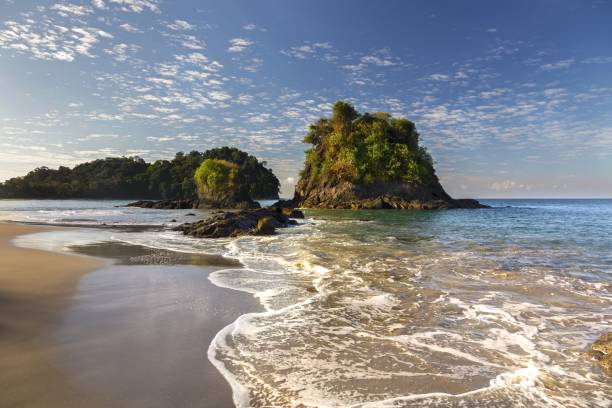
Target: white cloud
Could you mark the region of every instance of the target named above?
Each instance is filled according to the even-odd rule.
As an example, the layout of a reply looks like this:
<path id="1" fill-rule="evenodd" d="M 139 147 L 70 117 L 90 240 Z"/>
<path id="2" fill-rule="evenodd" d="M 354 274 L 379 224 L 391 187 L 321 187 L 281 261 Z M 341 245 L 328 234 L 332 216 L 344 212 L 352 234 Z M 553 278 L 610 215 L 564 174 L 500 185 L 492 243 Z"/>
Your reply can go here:
<path id="1" fill-rule="evenodd" d="M 253 100 L 253 96 L 246 94 L 242 94 L 240 95 L 239 95 L 236 101 L 237 104 L 245 105 L 250 104 Z"/>
<path id="2" fill-rule="evenodd" d="M 242 52 L 249 46 L 253 44 L 254 43 L 250 40 L 245 38 L 235 38 L 230 40 L 230 46 L 227 50 L 230 52 Z"/>
<path id="3" fill-rule="evenodd" d="M 368 55 L 361 58 L 361 62 L 366 64 L 370 64 L 378 66 L 392 66 L 396 65 L 396 62 L 388 58 L 380 58 L 379 56 L 373 55 Z"/>
<path id="4" fill-rule="evenodd" d="M 292 47 L 287 50 L 282 50 L 281 53 L 288 56 L 299 59 L 305 59 L 316 56 L 319 52 L 323 52 L 332 50 L 333 48 L 332 44 L 328 42 L 324 42 L 314 43 L 307 42 L 302 45 Z"/>
<path id="5" fill-rule="evenodd" d="M 514 181 L 510 180 L 503 180 L 505 181 L 494 182 L 490 185 L 489 189 L 496 191 L 521 190 L 525 190 L 529 191 L 534 187 L 528 184 L 520 184 Z"/>
<path id="6" fill-rule="evenodd" d="M 553 70 L 566 69 L 570 67 L 570 66 L 574 64 L 575 60 L 574 58 L 569 58 L 571 59 L 562 60 L 557 62 L 545 64 L 540 66 L 541 69 L 549 71 Z"/>
<path id="7" fill-rule="evenodd" d="M 182 38 L 180 42 L 183 47 L 194 50 L 201 50 L 205 48 L 205 43 L 201 40 L 194 36 L 190 35 L 184 35 L 186 36 L 182 36 Z"/>
<path id="8" fill-rule="evenodd" d="M 7 28 L 0 31 L 0 48 L 12 49 L 18 52 L 30 52 L 34 58 L 48 60 L 72 61 L 79 55 L 94 57 L 91 51 L 95 44 L 99 42 L 101 38 L 114 38 L 111 34 L 93 27 L 75 27 L 71 28 L 49 23 L 42 24 L 30 23 L 19 24 L 13 21 L 7 21 L 5 24 Z"/>
<path id="9" fill-rule="evenodd" d="M 133 33 L 142 33 L 143 31 L 133 26 L 128 23 L 123 23 L 125 24 L 121 24 L 119 27 L 128 32 Z"/>
<path id="10" fill-rule="evenodd" d="M 115 134 L 102 134 L 94 133 L 76 139 L 76 140 L 81 141 L 86 141 L 98 139 L 114 139 L 119 137 L 119 135 Z"/>
<path id="11" fill-rule="evenodd" d="M 168 29 L 169 28 L 176 31 L 184 31 L 191 30 L 195 29 L 195 26 L 183 20 L 175 20 L 174 22 L 168 25 Z"/>
<path id="12" fill-rule="evenodd" d="M 158 2 L 159 4 L 159 0 L 110 0 L 110 2 L 116 4 L 120 5 L 122 10 L 125 11 L 140 13 L 146 9 L 150 10 L 149 11 L 158 13 L 160 12 Z"/>
<path id="13" fill-rule="evenodd" d="M 256 30 L 260 31 L 265 32 L 268 30 L 251 23 L 250 23 L 243 26 L 243 29 L 250 31 Z"/>
<path id="14" fill-rule="evenodd" d="M 50 9 L 55 11 L 59 14 L 63 16 L 67 16 L 71 15 L 76 16 L 82 16 L 87 15 L 93 12 L 92 8 L 82 5 L 78 5 L 66 3 L 57 3 L 50 7 Z"/>
<path id="15" fill-rule="evenodd" d="M 208 97 L 213 100 L 221 101 L 225 101 L 231 99 L 231 95 L 223 91 L 212 91 L 208 93 Z"/>
<path id="16" fill-rule="evenodd" d="M 91 2 L 93 6 L 99 9 L 105 9 L 106 6 L 104 0 L 92 0 L 92 2 Z"/>
<path id="17" fill-rule="evenodd" d="M 429 76 L 429 80 L 430 79 L 434 81 L 447 81 L 451 79 L 452 78 L 448 75 L 444 74 L 433 74 Z"/>
<path id="18" fill-rule="evenodd" d="M 170 79 L 164 78 L 153 77 L 150 77 L 146 78 L 146 82 L 147 81 L 157 85 L 160 85 L 168 87 L 173 85 L 174 81 Z"/>
<path id="19" fill-rule="evenodd" d="M 110 48 L 103 50 L 108 54 L 112 56 L 116 61 L 122 62 L 127 60 L 129 56 L 128 53 L 134 53 L 138 51 L 140 47 L 136 45 L 132 44 L 129 45 L 124 43 L 119 43 L 121 44 L 116 44 Z"/>

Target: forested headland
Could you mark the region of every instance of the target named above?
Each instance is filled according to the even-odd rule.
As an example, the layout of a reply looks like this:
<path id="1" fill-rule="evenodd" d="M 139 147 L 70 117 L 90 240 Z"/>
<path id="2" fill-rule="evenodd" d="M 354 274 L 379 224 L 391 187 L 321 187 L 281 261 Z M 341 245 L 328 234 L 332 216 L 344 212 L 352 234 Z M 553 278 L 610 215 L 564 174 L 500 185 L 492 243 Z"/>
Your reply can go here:
<path id="1" fill-rule="evenodd" d="M 33 170 L 23 177 L 15 177 L 0 184 L 0 198 L 66 199 L 70 198 L 105 199 L 136 199 L 140 198 L 159 199 L 184 199 L 197 197 L 197 192 L 194 175 L 201 163 L 208 159 L 222 160 L 235 164 L 244 178 L 241 182 L 247 186 L 250 197 L 254 199 L 277 198 L 280 186 L 279 180 L 267 166 L 267 162 L 261 162 L 253 156 L 236 148 L 228 147 L 209 149 L 205 152 L 193 151 L 186 153 L 178 152 L 172 160 L 160 160 L 150 163 L 138 157 L 117 157 L 100 159 L 80 164 L 72 168 L 62 166 L 56 169 L 40 167 Z"/>

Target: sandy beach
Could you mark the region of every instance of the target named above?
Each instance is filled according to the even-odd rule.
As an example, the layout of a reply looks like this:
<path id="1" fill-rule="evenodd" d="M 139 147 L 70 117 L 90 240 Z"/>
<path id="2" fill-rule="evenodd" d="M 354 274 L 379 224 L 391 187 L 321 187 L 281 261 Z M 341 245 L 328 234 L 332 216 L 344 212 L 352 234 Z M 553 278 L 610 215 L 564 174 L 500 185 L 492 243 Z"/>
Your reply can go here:
<path id="1" fill-rule="evenodd" d="M 99 244 L 71 247 L 74 255 L 17 247 L 10 242 L 19 235 L 33 234 L 25 239 L 56 241 L 60 235 L 80 233 L 79 229 L 0 224 L 0 300 L 3 312 L 0 317 L 0 389 L 5 390 L 0 397 L 0 407 L 165 407 L 170 406 L 233 407 L 230 386 L 207 358 L 207 349 L 217 332 L 244 313 L 260 309 L 255 299 L 245 294 L 213 285 L 208 279 L 209 272 L 239 265 L 236 261 L 218 256 L 183 254 L 131 245 L 106 242 Z"/>
<path id="2" fill-rule="evenodd" d="M 52 229 L 44 227 L 4 224 L 0 224 L 0 303 L 2 310 L 0 317 L 0 387 L 3 391 L 0 400 L 0 407 L 52 407 L 93 406 L 97 404 L 74 387 L 59 367 L 55 351 L 49 340 L 50 333 L 58 324 L 61 316 L 82 275 L 103 265 L 103 261 L 90 258 L 60 254 L 37 250 L 17 248 L 9 242 L 18 235 L 47 231 Z"/>

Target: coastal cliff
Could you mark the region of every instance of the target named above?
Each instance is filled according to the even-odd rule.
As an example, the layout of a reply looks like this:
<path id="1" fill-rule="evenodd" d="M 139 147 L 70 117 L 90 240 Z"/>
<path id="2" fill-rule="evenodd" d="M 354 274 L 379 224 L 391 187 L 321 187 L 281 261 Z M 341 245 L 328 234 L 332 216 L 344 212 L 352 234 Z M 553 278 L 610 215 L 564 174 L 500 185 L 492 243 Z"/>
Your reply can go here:
<path id="1" fill-rule="evenodd" d="M 303 142 L 314 145 L 306 153 L 305 165 L 297 184 L 292 202 L 296 207 L 313 208 L 392 209 L 427 209 L 482 208 L 487 207 L 474 200 L 468 199 L 456 200 L 446 193 L 436 176 L 432 157 L 419 143 L 419 135 L 413 122 L 403 118 L 395 118 L 384 112 L 359 114 L 349 103 L 339 101 L 334 105 L 332 117 L 321 119 L 311 126 Z"/>

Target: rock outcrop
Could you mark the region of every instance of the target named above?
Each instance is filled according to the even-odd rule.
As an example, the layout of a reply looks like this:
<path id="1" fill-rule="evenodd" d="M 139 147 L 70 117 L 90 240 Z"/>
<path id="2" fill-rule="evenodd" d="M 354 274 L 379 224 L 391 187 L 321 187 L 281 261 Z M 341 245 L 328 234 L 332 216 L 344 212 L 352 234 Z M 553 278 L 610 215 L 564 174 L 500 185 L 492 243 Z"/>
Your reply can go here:
<path id="1" fill-rule="evenodd" d="M 360 185 L 345 181 L 337 184 L 310 184 L 302 180 L 297 184 L 294 198 L 292 202 L 295 207 L 312 208 L 381 209 L 415 209 L 422 210 L 468 208 L 488 208 L 475 200 L 469 199 L 456 200 L 449 196 L 437 180 L 427 185 L 420 185 L 396 183 L 382 183 L 370 185 Z"/>
<path id="2" fill-rule="evenodd" d="M 161 200 L 157 201 L 151 200 L 141 200 L 127 204 L 126 207 L 133 207 L 157 209 L 195 209 L 199 208 L 208 209 L 253 209 L 260 208 L 260 205 L 256 202 L 250 199 L 236 202 L 232 200 L 222 201 L 207 201 L 199 199 L 179 199 L 175 200 Z M 190 216 L 195 214 L 186 214 Z"/>
<path id="3" fill-rule="evenodd" d="M 598 339 L 592 344 L 590 353 L 608 373 L 612 375 L 612 332 L 605 333 Z"/>
<path id="4" fill-rule="evenodd" d="M 185 223 L 174 228 L 174 230 L 183 232 L 183 234 L 199 238 L 212 238 L 235 237 L 245 235 L 270 235 L 274 234 L 277 228 L 284 228 L 298 223 L 293 218 L 303 218 L 303 214 L 298 210 L 292 210 L 290 214 L 286 215 L 281 208 L 265 208 L 244 210 L 236 212 L 220 212 L 207 219 L 191 223 Z"/>
<path id="5" fill-rule="evenodd" d="M 127 207 L 137 207 L 141 208 L 162 209 L 193 209 L 198 208 L 199 203 L 199 199 L 178 199 L 176 200 L 161 200 L 157 201 L 149 200 L 142 200 L 130 203 L 125 206 Z"/>

